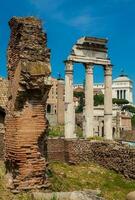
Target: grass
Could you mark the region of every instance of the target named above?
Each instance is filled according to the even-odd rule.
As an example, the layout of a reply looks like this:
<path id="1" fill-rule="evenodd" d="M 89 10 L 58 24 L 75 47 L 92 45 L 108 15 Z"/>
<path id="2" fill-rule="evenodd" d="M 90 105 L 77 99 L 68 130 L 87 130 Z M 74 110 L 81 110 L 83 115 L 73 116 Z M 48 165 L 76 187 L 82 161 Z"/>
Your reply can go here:
<path id="1" fill-rule="evenodd" d="M 52 126 L 54 127 L 49 127 L 49 129 L 48 136 L 53 138 L 54 137 L 63 137 L 64 135 L 64 126 Z"/>
<path id="2" fill-rule="evenodd" d="M 69 165 L 65 163 L 53 162 L 54 163 L 50 163 L 50 167 L 51 171 L 50 175 L 51 186 L 50 191 L 51 191 L 55 194 L 55 192 L 62 191 L 71 191 L 89 189 L 96 189 L 101 190 L 101 196 L 105 198 L 107 200 L 125 200 L 126 195 L 131 191 L 135 191 L 135 181 L 133 180 L 129 180 L 125 179 L 122 175 L 118 174 L 113 171 L 108 170 L 96 164 L 92 163 L 83 163 L 79 165 Z M 4 176 L 5 174 L 5 170 L 3 162 L 0 162 L 0 200 L 32 200 L 31 195 L 30 193 L 22 193 L 15 195 L 12 194 L 6 187 Z M 57 199 L 55 195 L 54 195 L 52 199 L 50 200 L 55 200 Z"/>
<path id="3" fill-rule="evenodd" d="M 98 165 L 93 163 L 89 164 L 84 163 L 79 165 L 74 166 L 74 165 L 70 166 L 66 164 L 62 163 L 51 163 L 51 167 L 53 172 L 53 176 L 51 178 L 52 186 L 51 190 L 55 192 L 58 191 L 72 191 L 76 190 L 93 189 L 100 189 L 101 191 L 101 196 L 105 198 L 107 200 L 125 200 L 127 194 L 131 191 L 135 190 L 135 181 L 133 180 L 128 180 L 123 177 L 123 176 L 112 171 L 106 169 Z"/>
<path id="4" fill-rule="evenodd" d="M 64 126 L 60 125 L 59 126 L 57 125 L 55 126 L 51 126 L 49 127 L 48 136 L 52 138 L 57 137 L 64 137 Z M 77 126 L 75 128 L 75 133 L 78 139 L 79 138 L 84 138 L 83 133 L 83 131 L 81 127 Z M 103 141 L 104 139 L 104 138 L 99 136 L 96 136 L 88 138 L 91 142 L 91 140 L 96 140 Z"/>
<path id="5" fill-rule="evenodd" d="M 32 200 L 31 197 L 30 193 L 22 193 L 15 195 L 12 194 L 6 187 L 6 183 L 4 178 L 5 176 L 5 169 L 4 164 L 1 160 L 0 165 L 0 200 Z"/>
<path id="6" fill-rule="evenodd" d="M 64 126 L 60 125 L 62 126 L 58 125 L 60 126 L 57 125 L 55 126 L 51 126 L 49 127 L 48 136 L 52 138 L 55 137 L 63 137 L 64 135 Z M 83 138 L 83 132 L 82 128 L 81 128 L 78 126 L 75 127 L 75 132 L 78 138 Z"/>
<path id="7" fill-rule="evenodd" d="M 87 138 L 91 141 L 93 140 L 100 141 L 104 141 L 104 138 L 100 136 L 95 136 Z"/>

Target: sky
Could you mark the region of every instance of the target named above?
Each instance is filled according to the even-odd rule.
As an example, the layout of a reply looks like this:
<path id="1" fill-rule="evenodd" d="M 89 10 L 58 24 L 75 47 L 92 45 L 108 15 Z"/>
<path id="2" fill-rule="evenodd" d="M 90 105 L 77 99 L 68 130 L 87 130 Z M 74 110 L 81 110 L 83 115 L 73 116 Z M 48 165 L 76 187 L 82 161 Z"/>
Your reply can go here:
<path id="1" fill-rule="evenodd" d="M 7 65 L 6 57 L 8 44 L 10 37 L 10 30 L 8 25 L 8 21 L 14 16 L 33 16 L 37 17 L 41 19 L 43 23 L 43 29 L 47 32 L 48 42 L 48 46 L 51 50 L 51 57 L 52 77 L 58 77 L 59 72 L 64 79 L 64 71 L 65 67 L 63 62 L 67 57 L 70 53 L 72 47 L 80 37 L 85 36 L 103 37 L 108 39 L 108 44 L 109 56 L 113 65 L 113 78 L 114 78 L 120 75 L 122 69 L 124 69 L 124 73 L 127 74 L 135 83 L 135 0 L 6 0 L 2 1 L 2 0 L 0 2 L 0 76 L 6 77 Z M 74 67 L 74 83 L 82 83 L 84 80 L 84 69 L 83 65 L 76 64 Z M 102 82 L 104 79 L 103 74 L 103 70 L 102 66 L 94 66 L 94 82 Z"/>

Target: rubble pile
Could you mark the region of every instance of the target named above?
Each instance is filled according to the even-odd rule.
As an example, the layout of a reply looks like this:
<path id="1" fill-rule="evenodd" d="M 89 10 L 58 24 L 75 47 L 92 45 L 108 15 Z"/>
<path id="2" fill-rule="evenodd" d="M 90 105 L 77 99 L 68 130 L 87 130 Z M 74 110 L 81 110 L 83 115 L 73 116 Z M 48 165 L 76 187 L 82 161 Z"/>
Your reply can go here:
<path id="1" fill-rule="evenodd" d="M 50 67 L 50 51 L 47 47 L 47 39 L 46 35 L 42 30 L 41 21 L 33 17 L 21 18 L 13 17 L 9 23 L 11 30 L 11 34 L 8 52 L 8 74 L 9 84 L 8 101 L 6 117 L 5 150 L 6 151 L 5 156 L 7 173 L 8 185 L 12 190 L 17 191 L 37 188 L 48 187 L 48 182 L 46 176 L 47 163 L 45 157 L 45 148 L 46 132 L 48 125 L 47 121 L 45 118 L 45 107 L 47 98 L 51 85 L 47 80 L 51 70 Z"/>

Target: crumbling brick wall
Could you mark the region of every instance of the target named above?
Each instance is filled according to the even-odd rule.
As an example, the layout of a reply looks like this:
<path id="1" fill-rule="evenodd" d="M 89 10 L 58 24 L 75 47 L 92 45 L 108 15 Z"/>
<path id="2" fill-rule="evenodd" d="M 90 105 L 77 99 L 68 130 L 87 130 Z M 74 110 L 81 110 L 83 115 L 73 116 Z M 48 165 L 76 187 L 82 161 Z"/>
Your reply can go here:
<path id="1" fill-rule="evenodd" d="M 98 141 L 92 141 L 84 139 L 74 139 L 54 138 L 49 138 L 47 144 L 48 142 L 48 160 L 51 161 L 56 161 L 66 162 L 72 164 L 77 164 L 83 162 L 95 162 L 109 169 L 117 171 L 118 173 L 122 173 L 125 177 L 129 177 L 133 179 L 135 179 L 135 148 L 131 148 L 116 142 Z"/>
<path id="2" fill-rule="evenodd" d="M 46 35 L 42 30 L 41 21 L 33 17 L 22 18 L 14 17 L 9 22 L 11 30 L 11 35 L 8 50 L 8 77 L 9 81 L 8 100 L 6 119 L 5 150 L 5 160 L 9 185 L 8 185 L 11 189 L 20 190 L 47 187 L 46 172 L 47 163 L 45 158 L 46 148 L 45 146 L 46 132 L 48 124 L 45 115 L 45 106 L 48 94 L 51 87 L 47 80 L 50 73 L 50 51 L 47 47 L 47 39 Z"/>

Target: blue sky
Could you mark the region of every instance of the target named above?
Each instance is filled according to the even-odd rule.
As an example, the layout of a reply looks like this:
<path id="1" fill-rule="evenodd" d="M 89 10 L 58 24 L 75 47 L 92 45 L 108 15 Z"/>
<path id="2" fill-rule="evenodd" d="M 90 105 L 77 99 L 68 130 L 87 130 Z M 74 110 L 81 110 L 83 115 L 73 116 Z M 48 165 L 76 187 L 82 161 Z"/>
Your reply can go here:
<path id="1" fill-rule="evenodd" d="M 48 38 L 48 46 L 51 50 L 51 56 L 52 74 L 55 78 L 60 72 L 64 78 L 64 61 L 70 52 L 71 48 L 78 38 L 85 35 L 89 36 L 104 37 L 109 39 L 108 45 L 109 51 L 109 57 L 111 58 L 113 66 L 113 76 L 114 78 L 120 74 L 122 68 L 124 68 L 126 74 L 135 82 L 135 0 L 11 0 L 7 0 L 3 1 L 0 1 L 0 75 L 6 77 L 6 54 L 7 46 L 9 41 L 10 33 L 8 22 L 12 16 L 35 16 L 42 19 L 43 23 L 43 27 L 46 32 L 47 30 Z M 84 80 L 84 69 L 82 65 L 75 65 L 74 70 L 74 80 L 77 84 Z M 99 82 L 103 81 L 103 72 L 102 67 L 95 67 L 94 72 L 94 81 Z"/>

